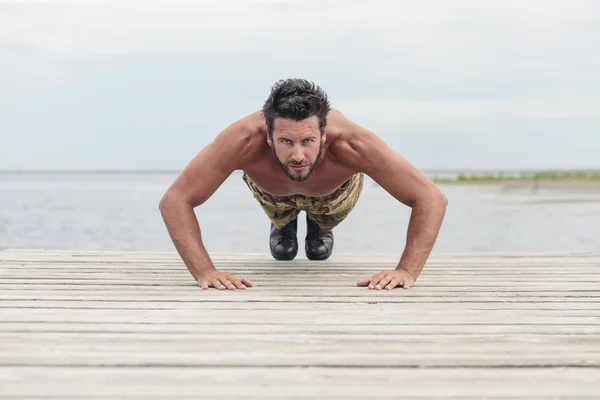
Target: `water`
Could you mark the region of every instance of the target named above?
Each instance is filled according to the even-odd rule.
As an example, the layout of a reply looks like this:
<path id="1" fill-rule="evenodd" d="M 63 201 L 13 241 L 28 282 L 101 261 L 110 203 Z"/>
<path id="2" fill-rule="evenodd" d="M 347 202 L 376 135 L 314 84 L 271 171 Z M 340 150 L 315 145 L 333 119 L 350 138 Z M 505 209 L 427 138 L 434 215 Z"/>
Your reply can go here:
<path id="1" fill-rule="evenodd" d="M 159 200 L 177 175 L 170 174 L 5 174 L 0 174 L 0 248 L 39 248 L 58 249 L 175 251 L 157 208 Z M 506 191 L 499 186 L 481 185 L 449 185 L 439 185 L 449 200 L 449 209 L 433 253 L 479 252 L 600 251 L 600 193 L 584 194 L 542 190 L 535 194 L 528 188 Z M 195 210 L 208 252 L 268 252 L 269 222 L 241 179 L 241 175 L 237 173 L 230 177 L 206 203 Z M 366 252 L 402 253 L 411 210 L 397 201 L 366 177 L 364 191 L 352 214 L 335 230 L 335 252 Z M 300 244 L 306 233 L 303 212 L 299 229 Z"/>

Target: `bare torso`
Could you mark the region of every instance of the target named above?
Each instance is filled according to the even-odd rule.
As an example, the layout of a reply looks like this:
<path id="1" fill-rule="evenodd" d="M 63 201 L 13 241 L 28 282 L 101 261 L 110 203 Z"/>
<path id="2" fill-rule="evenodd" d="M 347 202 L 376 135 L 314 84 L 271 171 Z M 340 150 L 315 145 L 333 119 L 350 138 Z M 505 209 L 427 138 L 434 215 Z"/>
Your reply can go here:
<path id="1" fill-rule="evenodd" d="M 257 112 L 236 121 L 222 131 L 190 161 L 162 198 L 159 206 L 171 238 L 188 269 L 204 289 L 212 285 L 223 289 L 231 285 L 230 279 L 237 279 L 236 285 L 242 285 L 236 276 L 216 270 L 203 244 L 194 209 L 207 201 L 233 171 L 242 170 L 260 187 L 275 196 L 301 195 L 319 197 L 331 194 L 356 173 L 364 173 L 400 202 L 413 208 L 407 239 L 406 249 L 395 271 L 386 271 L 359 282 L 359 286 L 374 285 L 384 281 L 392 287 L 401 284 L 410 287 L 420 272 L 433 246 L 446 209 L 447 200 L 431 181 L 372 132 L 345 118 L 339 111 L 333 109 L 329 112 L 321 150 L 321 161 L 306 180 L 293 181 L 295 176 L 283 170 L 269 143 L 278 149 L 277 154 L 283 154 L 286 165 L 291 166 L 307 159 L 311 162 L 316 158 L 318 126 L 309 120 L 295 132 L 284 127 L 290 120 L 276 120 L 278 126 L 274 141 L 269 137 L 262 112 Z M 304 163 L 293 172 L 303 171 L 309 164 Z M 296 147 L 301 142 L 303 147 Z"/>
<path id="2" fill-rule="evenodd" d="M 349 142 L 353 135 L 346 127 L 342 115 L 332 109 L 325 129 L 326 139 L 322 151 L 322 160 L 308 179 L 302 182 L 293 181 L 287 176 L 278 163 L 272 149 L 268 144 L 267 139 L 268 133 L 264 119 L 257 115 L 250 118 L 250 140 L 254 143 L 250 148 L 252 154 L 244 164 L 242 170 L 259 186 L 267 192 L 275 196 L 287 196 L 299 194 L 314 197 L 321 197 L 332 193 L 359 171 L 347 162 L 348 157 L 352 151 Z"/>

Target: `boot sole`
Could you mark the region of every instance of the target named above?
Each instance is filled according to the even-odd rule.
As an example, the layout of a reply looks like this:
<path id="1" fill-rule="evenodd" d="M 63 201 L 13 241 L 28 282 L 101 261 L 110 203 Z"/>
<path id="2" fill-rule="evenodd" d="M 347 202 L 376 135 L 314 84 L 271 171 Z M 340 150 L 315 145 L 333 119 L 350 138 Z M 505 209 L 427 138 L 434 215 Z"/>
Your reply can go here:
<path id="1" fill-rule="evenodd" d="M 294 259 L 297 255 L 297 250 L 296 252 L 286 256 L 278 255 L 280 254 L 274 253 L 271 249 L 271 254 L 274 259 L 280 261 L 290 261 Z"/>
<path id="2" fill-rule="evenodd" d="M 327 253 L 323 255 L 318 256 L 318 255 L 311 254 L 310 252 L 306 252 L 306 255 L 309 260 L 318 261 L 323 261 L 327 259 L 331 256 L 332 252 Z"/>

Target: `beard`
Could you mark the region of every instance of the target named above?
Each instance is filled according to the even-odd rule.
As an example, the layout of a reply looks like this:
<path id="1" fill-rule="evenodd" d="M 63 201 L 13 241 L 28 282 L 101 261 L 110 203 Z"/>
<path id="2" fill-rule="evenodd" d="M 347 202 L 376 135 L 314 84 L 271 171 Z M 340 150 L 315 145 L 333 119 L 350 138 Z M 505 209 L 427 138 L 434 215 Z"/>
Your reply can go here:
<path id="1" fill-rule="evenodd" d="M 308 162 L 307 160 L 303 160 L 302 162 L 298 163 L 292 161 L 286 164 L 281 161 L 274 148 L 273 150 L 275 157 L 278 163 L 286 175 L 292 180 L 296 182 L 302 182 L 308 179 L 312 174 L 321 161 L 322 153 L 322 142 L 320 142 L 319 147 L 319 151 L 317 157 L 313 163 Z M 309 166 L 308 172 L 304 175 L 293 175 L 290 171 L 290 166 Z"/>

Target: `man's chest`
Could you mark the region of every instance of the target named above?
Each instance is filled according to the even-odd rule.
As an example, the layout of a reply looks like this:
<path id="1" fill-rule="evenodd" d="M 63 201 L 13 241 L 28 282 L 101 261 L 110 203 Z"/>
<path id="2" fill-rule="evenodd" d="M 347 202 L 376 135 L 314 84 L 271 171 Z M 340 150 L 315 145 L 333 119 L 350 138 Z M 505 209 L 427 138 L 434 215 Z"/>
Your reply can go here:
<path id="1" fill-rule="evenodd" d="M 274 196 L 284 196 L 301 195 L 313 197 L 321 197 L 331 194 L 351 178 L 354 172 L 347 168 L 325 161 L 321 164 L 317 166 L 309 178 L 305 181 L 301 182 L 297 182 L 288 177 L 279 164 L 274 161 L 272 162 L 262 162 L 255 165 L 249 166 L 244 171 L 261 189 Z"/>

